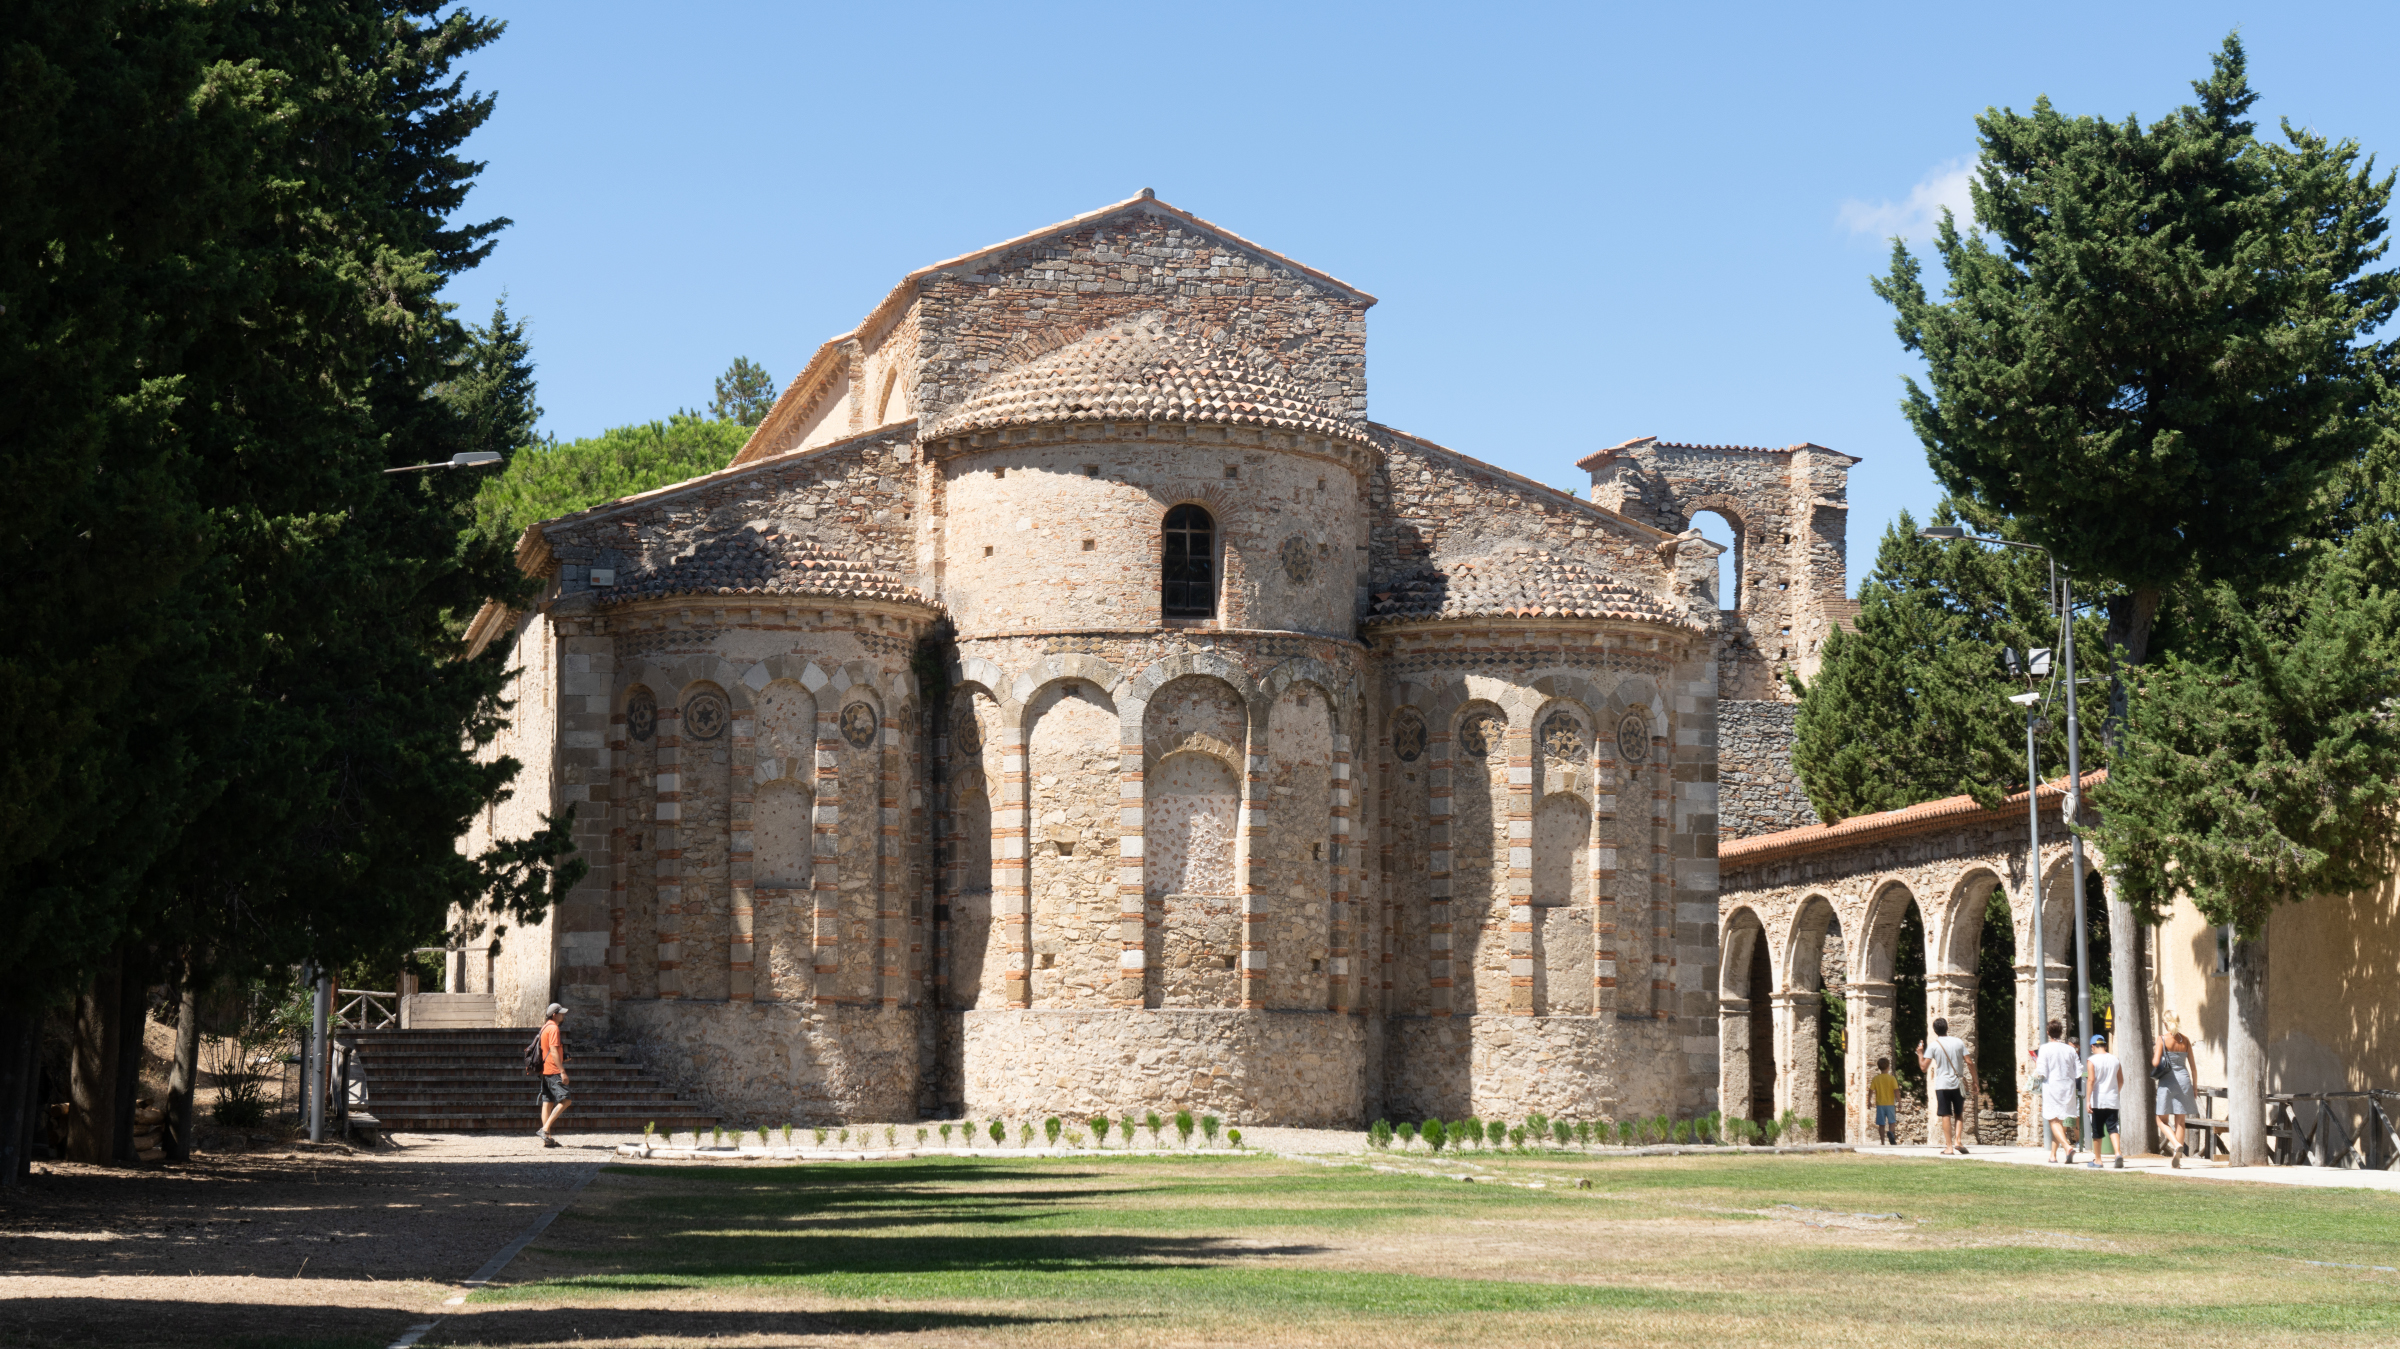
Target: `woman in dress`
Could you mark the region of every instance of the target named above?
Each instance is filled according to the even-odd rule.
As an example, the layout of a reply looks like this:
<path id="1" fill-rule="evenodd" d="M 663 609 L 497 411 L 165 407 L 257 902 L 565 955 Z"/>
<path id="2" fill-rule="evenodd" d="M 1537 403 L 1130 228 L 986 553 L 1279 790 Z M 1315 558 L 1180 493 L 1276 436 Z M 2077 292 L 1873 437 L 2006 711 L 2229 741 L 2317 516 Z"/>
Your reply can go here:
<path id="1" fill-rule="evenodd" d="M 2171 1012 L 2167 1017 L 2164 1031 L 2154 1048 L 2153 1071 L 2156 1089 L 2156 1111 L 2171 1166 L 2180 1168 L 2181 1158 L 2189 1154 L 2185 1144 L 2185 1118 L 2197 1112 L 2192 1062 L 2192 1043 L 2181 1031 L 2176 1017 Z"/>

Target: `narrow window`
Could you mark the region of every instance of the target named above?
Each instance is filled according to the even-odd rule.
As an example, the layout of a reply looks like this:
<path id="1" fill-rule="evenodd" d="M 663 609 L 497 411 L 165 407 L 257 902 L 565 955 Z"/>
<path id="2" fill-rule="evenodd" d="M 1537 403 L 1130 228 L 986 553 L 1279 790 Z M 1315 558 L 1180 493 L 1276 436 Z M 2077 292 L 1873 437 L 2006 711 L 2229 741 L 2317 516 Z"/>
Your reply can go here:
<path id="1" fill-rule="evenodd" d="M 1215 597 L 1213 539 L 1213 520 L 1203 508 L 1186 504 L 1171 509 L 1165 517 L 1162 574 L 1162 612 L 1169 617 L 1213 617 Z"/>

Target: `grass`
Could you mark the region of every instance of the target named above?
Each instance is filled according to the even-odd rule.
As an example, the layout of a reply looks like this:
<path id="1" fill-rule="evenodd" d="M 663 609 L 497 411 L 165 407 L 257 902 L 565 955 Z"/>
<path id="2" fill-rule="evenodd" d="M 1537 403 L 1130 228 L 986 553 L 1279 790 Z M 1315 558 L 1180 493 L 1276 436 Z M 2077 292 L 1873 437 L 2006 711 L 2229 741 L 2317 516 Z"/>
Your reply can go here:
<path id="1" fill-rule="evenodd" d="M 779 1168 L 610 1167 L 510 1272 L 520 1282 L 482 1292 L 429 1343 L 547 1343 L 563 1308 L 579 1336 L 664 1345 L 787 1334 L 791 1316 L 844 1336 L 956 1331 L 1003 1343 L 1344 1343 L 1367 1337 L 1471 1339 L 1485 1349 L 1545 1343 L 1995 1345 L 2037 1336 L 2103 1338 L 2112 1345 L 2387 1344 L 2400 1337 L 2400 1276 L 2332 1265 L 2400 1265 L 2400 1197 L 2373 1192 L 2177 1182 L 2154 1177 L 1859 1157 L 1582 1159 L 1569 1154 L 1414 1160 L 1415 1175 L 1203 1153 L 1071 1161 L 1002 1157 Z M 1545 1189 L 1441 1179 L 1460 1168 Z"/>

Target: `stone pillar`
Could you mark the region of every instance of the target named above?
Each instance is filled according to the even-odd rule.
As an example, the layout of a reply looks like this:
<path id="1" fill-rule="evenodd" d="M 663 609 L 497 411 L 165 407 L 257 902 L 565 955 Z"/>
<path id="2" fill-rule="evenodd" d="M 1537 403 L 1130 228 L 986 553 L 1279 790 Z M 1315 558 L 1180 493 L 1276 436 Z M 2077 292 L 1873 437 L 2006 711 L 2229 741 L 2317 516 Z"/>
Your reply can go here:
<path id="1" fill-rule="evenodd" d="M 657 712 L 654 814 L 657 827 L 654 856 L 656 884 L 658 996 L 663 1000 L 679 999 L 683 994 L 680 936 L 682 891 L 681 880 L 681 771 L 680 702 L 673 700 L 673 690 L 662 690 Z"/>
<path id="2" fill-rule="evenodd" d="M 1450 1016 L 1453 1009 L 1454 964 L 1453 921 L 1453 846 L 1455 773 L 1451 729 L 1446 718 L 1428 720 L 1428 971 L 1430 1015 L 1438 1018 Z"/>
<path id="3" fill-rule="evenodd" d="M 887 1009 L 897 1008 L 902 1000 L 902 884 L 904 871 L 901 760 L 904 743 L 896 709 L 886 708 L 878 728 L 877 874 L 875 884 L 877 898 L 875 984 L 879 1005 Z"/>
<path id="4" fill-rule="evenodd" d="M 1021 724 L 1002 727 L 998 733 L 1003 765 L 1000 798 L 992 805 L 992 857 L 993 885 L 991 926 L 986 959 L 992 947 L 1002 948 L 1006 956 L 1004 1005 L 1021 1009 L 1031 1005 L 1031 910 L 1029 852 L 1030 824 L 1026 731 Z"/>
<path id="5" fill-rule="evenodd" d="M 842 796 L 839 755 L 839 699 L 820 697 L 816 704 L 815 789 L 812 812 L 811 942 L 814 1002 L 819 1006 L 833 1006 L 839 999 L 840 832 L 842 820 Z"/>
<path id="6" fill-rule="evenodd" d="M 1880 1056 L 1899 1061 L 1893 1042 L 1895 988 L 1891 983 L 1853 981 L 1846 987 L 1848 1038 L 1845 1068 L 1846 1139 L 1854 1144 L 1874 1140 L 1873 1110 L 1867 1089 L 1876 1072 L 1875 1063 Z"/>
<path id="7" fill-rule="evenodd" d="M 1978 1080 L 1988 1080 L 1994 1070 L 2007 1071 L 2006 1065 L 1992 1062 L 1977 1043 L 1974 1000 L 1975 980 L 1973 972 L 1928 971 L 1927 982 L 1929 1037 L 1932 1019 L 1947 1018 L 1951 1035 L 1965 1043 Z M 1980 1097 L 1972 1080 L 1963 1084 L 1966 1092 L 1962 1135 L 1971 1145 L 1980 1119 Z M 1929 1098 L 1929 1128 L 1938 1131 L 1938 1121 Z M 1934 1132 L 1927 1141 L 1938 1141 L 1938 1132 Z"/>
<path id="8" fill-rule="evenodd" d="M 728 1001 L 747 1002 L 755 998 L 755 889 L 753 813 L 755 779 L 756 709 L 738 702 L 731 707 L 728 731 L 728 878 L 729 882 Z"/>
<path id="9" fill-rule="evenodd" d="M 1505 834 L 1510 927 L 1508 936 L 1509 1014 L 1532 1015 L 1535 1010 L 1535 962 L 1538 957 L 1533 945 L 1532 883 L 1533 850 L 1533 728 L 1511 718 L 1505 740 L 1509 774 Z"/>
<path id="10" fill-rule="evenodd" d="M 1602 726 L 1595 729 L 1594 821 L 1590 854 L 1592 873 L 1591 893 L 1594 906 L 1594 989 L 1592 1003 L 1593 1015 L 1606 1016 L 1619 1011 L 1621 962 L 1619 939 L 1626 909 L 1619 896 L 1620 879 L 1618 794 L 1622 781 L 1615 753 L 1613 727 Z"/>
<path id="11" fill-rule="evenodd" d="M 1332 737 L 1329 885 L 1330 933 L 1328 955 L 1330 974 L 1329 1007 L 1335 1011 L 1351 1011 L 1360 1000 L 1354 984 L 1353 950 L 1358 941 L 1352 901 L 1352 740 L 1337 724 Z"/>
<path id="12" fill-rule="evenodd" d="M 1754 1045 L 1751 1030 L 1752 1002 L 1749 998 L 1720 997 L 1718 1001 L 1720 1054 L 1719 1099 L 1724 1113 L 1730 1117 L 1746 1116 L 1749 1106 L 1753 1067 L 1752 1056 L 1767 1047 Z"/>
<path id="13" fill-rule="evenodd" d="M 1681 1076 L 1695 1085 L 1693 1107 L 1703 1104 L 1707 1061 L 1719 1049 L 1711 1040 L 1707 1008 L 1719 981 L 1717 943 L 1720 923 L 1718 854 L 1717 695 L 1715 662 L 1703 659 L 1689 664 L 1674 703 L 1672 754 L 1653 752 L 1673 765 L 1671 814 L 1664 827 L 1672 830 L 1665 926 L 1669 952 L 1667 1010 L 1682 1029 L 1679 1043 L 1685 1058 Z M 1810 1082 L 1814 1081 L 1812 1041 Z"/>
<path id="14" fill-rule="evenodd" d="M 629 776 L 630 749 L 623 711 L 615 710 L 609 719 L 606 757 L 609 769 L 609 802 L 605 814 L 609 821 L 609 943 L 607 958 L 611 996 L 618 999 L 630 996 L 631 987 L 627 948 L 627 894 L 632 867 L 638 856 L 631 849 L 632 838 L 647 825 L 631 813 L 636 794 Z M 449 957 L 445 955 L 445 992 Z"/>
<path id="15" fill-rule="evenodd" d="M 1118 898 L 1121 934 L 1117 986 L 1112 998 L 1114 1006 L 1137 1009 L 1145 1005 L 1147 912 L 1144 878 L 1146 817 L 1145 748 L 1139 737 L 1142 716 L 1138 710 L 1129 714 L 1126 724 L 1136 738 L 1120 745 L 1120 781 Z"/>
<path id="16" fill-rule="evenodd" d="M 1816 1080 L 1815 1039 L 1821 1008 L 1820 995 L 1812 990 L 1779 990 L 1771 995 L 1775 1041 L 1776 1083 L 1773 1108 L 1779 1118 L 1787 1111 L 1809 1114 L 1814 1112 L 1813 1088 Z"/>
<path id="17" fill-rule="evenodd" d="M 1267 986 L 1267 937 L 1271 905 L 1278 901 L 1271 888 L 1271 874 L 1266 854 L 1269 841 L 1271 798 L 1267 796 L 1272 770 L 1262 710 L 1252 709 L 1237 822 L 1240 917 L 1239 981 L 1241 1006 L 1246 1009 L 1264 1009 Z"/>

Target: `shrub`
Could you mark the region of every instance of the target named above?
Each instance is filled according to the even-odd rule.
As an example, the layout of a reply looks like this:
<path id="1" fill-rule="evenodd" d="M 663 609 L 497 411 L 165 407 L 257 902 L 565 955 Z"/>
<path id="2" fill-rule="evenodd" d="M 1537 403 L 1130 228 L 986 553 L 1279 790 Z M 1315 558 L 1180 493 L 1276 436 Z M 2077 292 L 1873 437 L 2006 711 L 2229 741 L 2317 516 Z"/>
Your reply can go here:
<path id="1" fill-rule="evenodd" d="M 781 1129 L 784 1146 L 788 1151 L 793 1147 L 794 1127 L 788 1121 Z"/>
<path id="2" fill-rule="evenodd" d="M 1546 1139 L 1550 1134 L 1549 1121 L 1545 1115 L 1537 1112 L 1529 1115 L 1525 1122 L 1525 1130 L 1538 1143 Z"/>
<path id="3" fill-rule="evenodd" d="M 1393 1131 L 1388 1121 L 1380 1118 L 1372 1123 L 1369 1130 L 1369 1141 L 1371 1146 L 1379 1150 L 1388 1150 L 1393 1139 Z"/>
<path id="4" fill-rule="evenodd" d="M 1194 1128 L 1194 1118 L 1189 1110 L 1178 1110 L 1174 1117 L 1174 1125 L 1179 1137 L 1179 1146 L 1188 1147 L 1189 1140 Z"/>
<path id="5" fill-rule="evenodd" d="M 917 1126 L 915 1130 L 915 1141 L 917 1146 L 921 1148 L 925 1146 L 928 1140 L 929 1129 L 924 1126 Z"/>
<path id="6" fill-rule="evenodd" d="M 757 1127 L 757 1131 L 760 1141 L 760 1147 L 765 1150 L 772 1147 L 769 1127 L 762 1124 Z"/>
<path id="7" fill-rule="evenodd" d="M 1205 1115 L 1199 1120 L 1200 1128 L 1207 1146 L 1214 1146 L 1221 1127 L 1221 1120 L 1215 1115 Z"/>
<path id="8" fill-rule="evenodd" d="M 1005 1142 L 1006 1130 L 1002 1121 L 995 1117 L 989 1121 L 988 1132 L 993 1143 L 997 1146 Z"/>
<path id="9" fill-rule="evenodd" d="M 1088 1123 L 1095 1140 L 1095 1146 L 1104 1147 L 1107 1141 L 1111 1127 L 1109 1119 L 1103 1114 L 1096 1114 L 1089 1118 Z"/>
<path id="10" fill-rule="evenodd" d="M 1035 1136 L 1035 1129 L 1031 1121 L 1020 1121 L 1017 1143 L 1022 1148 L 1029 1148 L 1033 1143 Z"/>
<path id="11" fill-rule="evenodd" d="M 711 1130 L 712 1138 L 712 1146 L 722 1146 L 724 1132 L 721 1125 L 713 1125 Z"/>
<path id="12" fill-rule="evenodd" d="M 1572 1128 L 1578 1146 L 1588 1147 L 1592 1139 L 1593 1129 L 1591 1121 L 1577 1121 Z"/>
<path id="13" fill-rule="evenodd" d="M 885 1143 L 887 1148 L 896 1147 L 897 1134 L 895 1126 L 886 1126 L 884 1130 Z"/>
<path id="14" fill-rule="evenodd" d="M 1675 1120 L 1671 1126 L 1671 1141 L 1678 1144 L 1683 1144 L 1689 1141 L 1690 1135 L 1690 1122 L 1682 1120 Z"/>
<path id="15" fill-rule="evenodd" d="M 650 1141 L 656 1129 L 655 1121 L 648 1121 L 643 1128 L 643 1137 L 646 1144 Z"/>
<path id="16" fill-rule="evenodd" d="M 1154 1110 L 1146 1113 L 1144 1124 L 1150 1136 L 1152 1147 L 1160 1146 L 1160 1136 L 1164 1121 L 1158 1113 Z"/>
<path id="17" fill-rule="evenodd" d="M 1448 1132 L 1443 1122 L 1437 1118 L 1426 1120 L 1420 1131 L 1422 1136 L 1430 1149 L 1437 1154 L 1441 1151 L 1447 1139 Z"/>
<path id="18" fill-rule="evenodd" d="M 1480 1146 L 1484 1130 L 1482 1124 L 1476 1117 L 1468 1117 L 1462 1120 L 1448 1122 L 1445 1134 L 1453 1146 L 1463 1149 L 1470 1140 Z"/>
<path id="19" fill-rule="evenodd" d="M 1395 1130 L 1404 1153 L 1414 1143 L 1418 1135 L 1417 1126 L 1412 1122 L 1403 1121 Z"/>
<path id="20" fill-rule="evenodd" d="M 846 1146 L 849 1142 L 850 1136 L 850 1132 L 846 1126 L 838 1130 L 837 1137 L 837 1141 L 841 1144 Z"/>
<path id="21" fill-rule="evenodd" d="M 1511 1129 L 1508 1136 L 1511 1146 L 1521 1150 L 1524 1146 L 1527 1135 L 1527 1126 L 1519 1125 Z"/>
<path id="22" fill-rule="evenodd" d="M 953 1127 L 952 1123 L 945 1121 L 938 1126 L 940 1136 L 945 1147 L 949 1146 L 952 1141 Z"/>
<path id="23" fill-rule="evenodd" d="M 1065 1133 L 1067 1144 L 1070 1148 L 1077 1149 L 1083 1148 L 1085 1143 L 1085 1135 L 1080 1123 L 1066 1126 Z"/>
<path id="24" fill-rule="evenodd" d="M 1061 1120 L 1057 1117 L 1053 1116 L 1046 1119 L 1043 1126 L 1044 1134 L 1049 1145 L 1053 1147 L 1057 1146 L 1063 1128 Z"/>
<path id="25" fill-rule="evenodd" d="M 1564 1119 L 1551 1121 L 1551 1132 L 1556 1145 L 1562 1149 L 1568 1146 L 1572 1139 L 1573 1134 L 1572 1127 Z"/>
<path id="26" fill-rule="evenodd" d="M 1124 1146 L 1129 1149 L 1133 1146 L 1137 1126 L 1137 1122 L 1131 1112 L 1122 1116 L 1119 1123 L 1120 1133 Z"/>
<path id="27" fill-rule="evenodd" d="M 1241 1131 L 1237 1128 L 1228 1128 L 1226 1132 L 1229 1144 L 1238 1150 L 1243 1147 Z"/>

